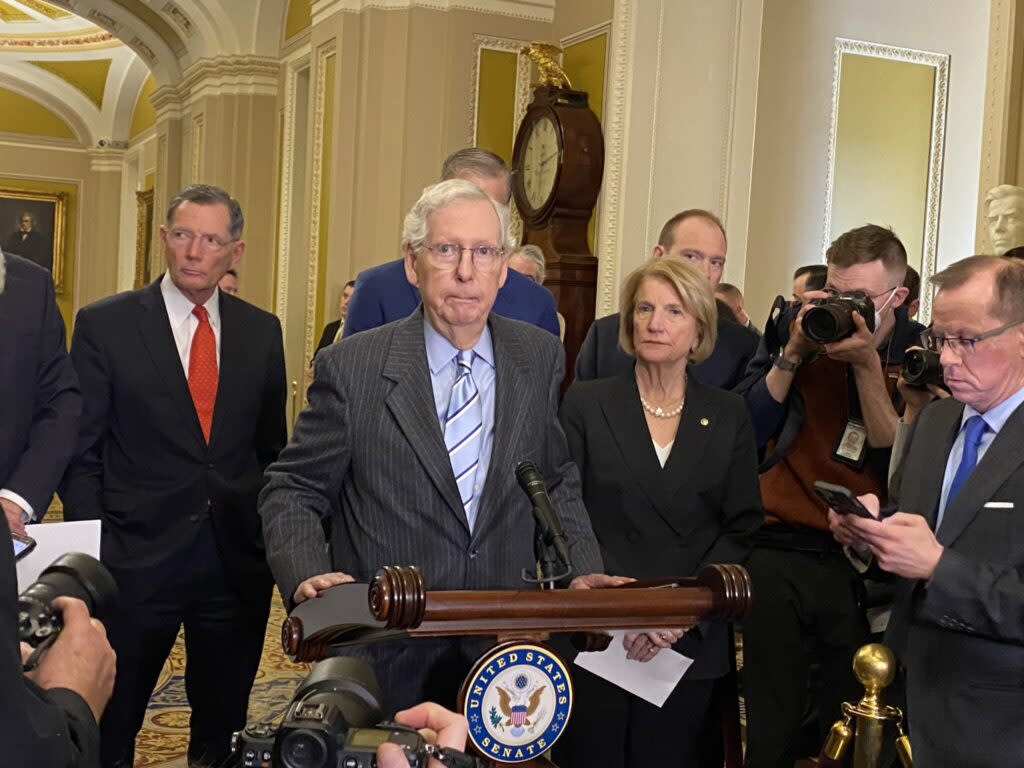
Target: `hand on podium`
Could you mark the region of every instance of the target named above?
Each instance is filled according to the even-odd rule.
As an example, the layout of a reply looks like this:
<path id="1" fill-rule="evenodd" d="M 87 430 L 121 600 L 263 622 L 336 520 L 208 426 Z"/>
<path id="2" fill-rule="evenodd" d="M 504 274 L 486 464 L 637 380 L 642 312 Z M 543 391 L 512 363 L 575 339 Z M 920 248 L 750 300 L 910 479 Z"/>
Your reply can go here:
<path id="1" fill-rule="evenodd" d="M 636 580 L 634 578 L 622 576 L 614 576 L 598 573 L 592 573 L 575 577 L 570 583 L 569 589 L 590 589 L 616 587 Z"/>
<path id="2" fill-rule="evenodd" d="M 396 722 L 419 729 L 428 742 L 443 748 L 450 748 L 460 751 L 464 751 L 468 734 L 468 723 L 463 716 L 444 708 L 437 704 L 428 702 L 400 712 L 395 715 Z M 394 744 L 384 744 L 377 751 L 377 768 L 409 768 L 409 764 L 401 748 Z M 442 764 L 431 758 L 429 768 L 438 768 Z"/>
<path id="3" fill-rule="evenodd" d="M 343 572 L 332 572 L 311 577 L 301 582 L 294 592 L 292 600 L 295 605 L 316 597 L 323 591 L 331 587 L 341 584 L 353 582 L 355 578 Z"/>

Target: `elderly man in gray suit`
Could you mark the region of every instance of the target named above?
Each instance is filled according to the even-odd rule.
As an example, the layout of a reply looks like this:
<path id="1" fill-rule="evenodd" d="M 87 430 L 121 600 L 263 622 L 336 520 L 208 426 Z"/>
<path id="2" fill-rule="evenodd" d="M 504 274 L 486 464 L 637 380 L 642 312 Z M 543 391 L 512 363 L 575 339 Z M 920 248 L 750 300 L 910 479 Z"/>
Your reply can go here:
<path id="1" fill-rule="evenodd" d="M 924 334 L 927 345 L 940 352 L 945 381 L 954 397 L 930 403 L 915 421 L 907 440 L 905 457 L 893 479 L 891 496 L 901 510 L 878 521 L 829 513 L 835 538 L 848 545 L 868 547 L 882 569 L 903 577 L 886 637 L 905 667 L 910 735 L 916 764 L 928 766 L 979 766 L 1020 765 L 1024 756 L 1024 730 L 1020 720 L 1024 705 L 1024 519 L 1015 504 L 1024 505 L 1024 270 L 1024 264 L 991 256 L 974 256 L 957 262 L 931 279 L 936 287 L 932 329 Z M 877 497 L 860 497 L 872 512 L 878 512 Z"/>
<path id="2" fill-rule="evenodd" d="M 422 295 L 422 306 L 409 317 L 348 338 L 322 351 L 317 359 L 315 379 L 289 445 L 269 468 L 260 506 L 269 563 L 287 603 L 295 605 L 328 587 L 349 580 L 368 581 L 383 564 L 413 564 L 421 567 L 428 589 L 451 590 L 516 588 L 522 586 L 520 571 L 534 564 L 531 503 L 517 485 L 513 470 L 524 458 L 536 461 L 547 481 L 551 501 L 561 514 L 577 574 L 573 587 L 610 586 L 623 580 L 603 575 L 600 552 L 580 497 L 579 476 L 556 416 L 565 357 L 557 338 L 544 330 L 491 313 L 495 297 L 507 276 L 508 210 L 468 181 L 448 180 L 427 188 L 405 219 L 403 235 L 406 274 Z M 427 698 L 451 705 L 462 677 L 482 647 L 479 641 L 467 638 L 389 642 L 350 651 L 373 664 L 390 708 L 401 708 Z"/>

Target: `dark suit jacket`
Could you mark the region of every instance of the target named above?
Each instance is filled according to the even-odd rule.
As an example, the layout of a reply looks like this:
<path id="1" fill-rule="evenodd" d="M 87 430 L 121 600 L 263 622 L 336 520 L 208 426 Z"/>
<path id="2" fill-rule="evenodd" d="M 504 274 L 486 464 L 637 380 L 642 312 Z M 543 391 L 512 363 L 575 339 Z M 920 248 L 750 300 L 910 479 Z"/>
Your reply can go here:
<path id="1" fill-rule="evenodd" d="M 5 516 L 0 515 L 0 622 L 3 628 L 3 639 L 0 646 L 0 742 L 3 746 L 3 764 L 44 768 L 89 768 L 100 765 L 99 728 L 88 705 L 80 695 L 68 689 L 42 690 L 23 675 L 18 639 L 17 580 L 12 549 L 7 543 L 11 534 Z"/>
<path id="2" fill-rule="evenodd" d="M 407 317 L 420 303 L 420 296 L 417 288 L 407 281 L 403 258 L 366 269 L 357 276 L 356 286 L 347 311 L 344 333 L 345 337 Z M 559 332 L 554 299 L 549 291 L 510 268 L 505 284 L 498 292 L 493 308 L 495 314 L 529 323 L 548 330 L 557 337 Z"/>
<path id="3" fill-rule="evenodd" d="M 4 244 L 4 252 L 11 254 L 16 254 L 46 269 L 50 268 L 52 264 L 52 256 L 49 238 L 37 230 L 29 230 L 28 236 L 23 239 L 21 230 L 11 233 Z"/>
<path id="4" fill-rule="evenodd" d="M 744 327 L 719 317 L 716 344 L 712 354 L 699 364 L 690 367 L 693 376 L 702 383 L 722 389 L 731 390 L 741 381 L 748 363 L 758 346 L 758 335 Z M 578 354 L 575 365 L 575 380 L 588 380 L 612 377 L 624 372 L 633 370 L 634 358 L 626 354 L 619 345 L 620 314 L 612 314 L 596 320 L 591 325 Z"/>
<path id="5" fill-rule="evenodd" d="M 749 415 L 740 397 L 690 379 L 687 385 L 685 409 L 670 456 L 664 468 L 659 463 L 641 405 L 633 371 L 610 378 L 574 383 L 563 398 L 561 417 L 573 459 L 580 468 L 584 498 L 608 573 L 644 578 L 694 575 L 706 563 L 744 563 L 749 550 L 752 535 L 762 521 L 755 445 Z M 729 670 L 726 624 L 709 622 L 701 625 L 701 634 L 689 633 L 676 648 L 696 661 L 686 679 L 705 679 L 721 676 Z"/>
<path id="6" fill-rule="evenodd" d="M 314 382 L 308 391 L 309 405 L 299 417 L 290 443 L 267 472 L 268 483 L 260 499 L 268 558 L 282 594 L 289 600 L 299 582 L 311 576 L 338 569 L 366 583 L 383 564 L 419 565 L 428 589 L 448 590 L 521 588 L 520 569 L 534 567 L 533 524 L 529 499 L 518 486 L 514 473 L 517 462 L 533 458 L 545 477 L 552 503 L 561 514 L 578 574 L 602 571 L 601 559 L 580 495 L 578 471 L 569 456 L 556 413 L 565 355 L 556 337 L 530 325 L 491 314 L 490 322 L 496 369 L 494 446 L 474 528 L 469 529 L 437 418 L 425 350 L 422 310 L 406 318 L 328 346 L 318 357 Z M 420 641 L 372 646 L 354 652 L 370 659 L 390 706 L 397 708 L 420 700 L 433 664 Z M 322 520 L 331 519 L 330 550 L 325 549 Z M 469 661 L 452 674 L 465 674 Z"/>
<path id="7" fill-rule="evenodd" d="M 930 582 L 903 580 L 886 637 L 906 668 L 910 732 L 916 763 L 923 765 L 974 766 L 1017 765 L 1024 759 L 1024 731 L 1019 720 L 1024 708 L 1024 527 L 1021 508 L 987 508 L 988 501 L 1024 505 L 1024 410 L 1018 408 L 1009 418 L 955 498 L 948 504 L 936 537 L 945 549 Z M 908 439 L 905 457 L 893 481 L 891 495 L 901 510 L 924 515 L 934 528 L 947 458 L 959 428 L 964 406 L 951 399 L 934 402 L 920 414 Z"/>
<path id="8" fill-rule="evenodd" d="M 255 505 L 266 466 L 275 459 L 285 441 L 285 375 L 280 324 L 274 316 L 238 298 L 220 292 L 221 344 L 218 387 L 209 446 L 205 441 L 188 388 L 157 280 L 147 287 L 96 302 L 78 312 L 71 352 L 84 394 L 84 412 L 77 456 L 64 479 L 62 495 L 66 519 L 102 519 L 102 558 L 121 583 L 143 594 L 160 586 L 169 564 L 191 544 L 208 508 L 229 576 L 243 595 L 269 580 Z"/>
<path id="9" fill-rule="evenodd" d="M 66 352 L 64 324 L 55 304 L 52 276 L 45 270 L 20 257 L 8 254 L 0 256 L 6 263 L 5 287 L 0 295 L 0 400 L 4 414 L 0 421 L 0 486 L 20 495 L 32 506 L 37 520 L 42 518 L 71 456 L 77 436 L 82 405 L 77 376 Z"/>
<path id="10" fill-rule="evenodd" d="M 313 356 L 315 358 L 320 351 L 334 342 L 334 338 L 340 326 L 341 320 L 339 319 L 326 324 L 323 330 Z"/>

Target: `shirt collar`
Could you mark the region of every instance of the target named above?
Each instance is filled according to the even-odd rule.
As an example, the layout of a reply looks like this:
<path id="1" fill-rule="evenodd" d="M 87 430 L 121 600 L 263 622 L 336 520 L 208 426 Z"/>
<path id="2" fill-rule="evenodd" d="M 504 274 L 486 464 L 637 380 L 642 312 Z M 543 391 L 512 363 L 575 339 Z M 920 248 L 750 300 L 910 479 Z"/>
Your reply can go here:
<path id="1" fill-rule="evenodd" d="M 446 365 L 450 364 L 459 351 L 451 342 L 438 332 L 424 315 L 423 321 L 424 335 L 428 366 L 432 375 L 437 375 Z M 483 332 L 477 342 L 471 349 L 482 359 L 493 368 L 494 364 L 493 348 L 489 325 L 485 325 Z"/>
<path id="2" fill-rule="evenodd" d="M 981 415 L 993 433 L 998 433 L 1012 414 L 1024 401 L 1024 387 L 1016 392 L 997 405 L 982 414 L 969 405 L 965 405 L 961 423 L 961 429 L 969 418 L 975 415 Z"/>
<path id="3" fill-rule="evenodd" d="M 194 306 L 193 302 L 183 294 L 170 277 L 166 271 L 161 280 L 160 288 L 165 305 L 172 328 L 180 326 L 191 314 Z M 219 287 L 215 287 L 214 292 L 204 305 L 207 311 L 209 321 L 213 327 L 219 327 Z"/>

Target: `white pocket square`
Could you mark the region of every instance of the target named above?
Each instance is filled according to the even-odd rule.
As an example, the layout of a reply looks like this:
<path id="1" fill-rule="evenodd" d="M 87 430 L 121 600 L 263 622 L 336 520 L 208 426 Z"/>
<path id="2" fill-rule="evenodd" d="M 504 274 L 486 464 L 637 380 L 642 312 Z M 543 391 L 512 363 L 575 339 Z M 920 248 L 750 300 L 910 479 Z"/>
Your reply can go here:
<path id="1" fill-rule="evenodd" d="M 1013 509 L 1015 506 L 1014 502 L 1004 501 L 991 501 L 984 504 L 984 508 L 989 509 Z"/>

